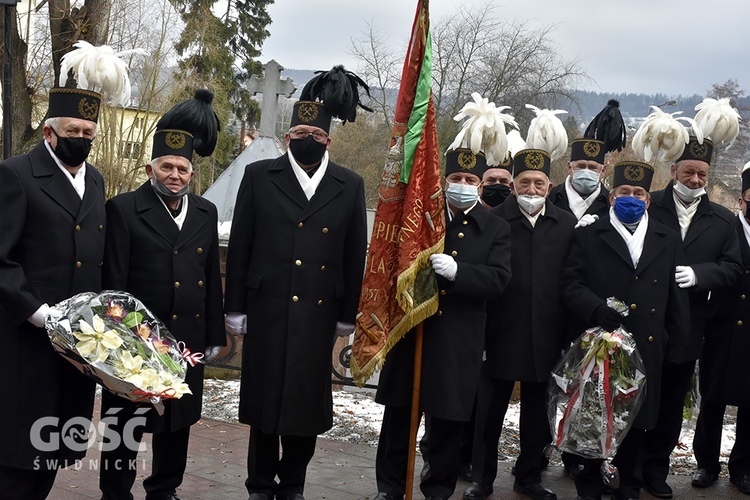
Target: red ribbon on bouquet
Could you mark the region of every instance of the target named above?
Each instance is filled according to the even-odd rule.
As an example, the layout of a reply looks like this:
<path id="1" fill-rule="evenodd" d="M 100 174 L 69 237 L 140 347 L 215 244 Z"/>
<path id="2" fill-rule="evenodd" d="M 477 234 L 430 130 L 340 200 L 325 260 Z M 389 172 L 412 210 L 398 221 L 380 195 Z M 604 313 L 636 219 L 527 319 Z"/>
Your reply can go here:
<path id="1" fill-rule="evenodd" d="M 195 367 L 197 363 L 205 363 L 204 359 L 204 354 L 199 352 L 198 353 L 194 353 L 187 348 L 184 341 L 179 341 L 177 344 L 178 349 L 182 357 L 191 367 Z"/>
<path id="2" fill-rule="evenodd" d="M 161 399 L 171 399 L 175 398 L 176 391 L 172 387 L 158 393 L 138 389 L 131 391 L 131 394 L 141 396 L 133 401 L 135 403 L 142 402 L 152 397 L 157 397 Z"/>

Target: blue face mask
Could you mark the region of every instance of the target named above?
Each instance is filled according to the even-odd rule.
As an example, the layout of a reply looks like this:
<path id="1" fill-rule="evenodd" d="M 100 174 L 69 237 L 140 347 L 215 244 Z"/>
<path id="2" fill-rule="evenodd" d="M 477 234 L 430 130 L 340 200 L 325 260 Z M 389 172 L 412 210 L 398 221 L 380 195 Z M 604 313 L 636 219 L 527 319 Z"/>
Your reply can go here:
<path id="1" fill-rule="evenodd" d="M 646 202 L 640 199 L 630 196 L 615 197 L 614 210 L 615 214 L 622 223 L 631 224 L 640 220 L 644 213 L 646 208 Z"/>
<path id="2" fill-rule="evenodd" d="M 455 207 L 462 210 L 471 207 L 478 199 L 478 188 L 479 187 L 461 183 L 453 183 L 449 182 L 445 194 L 448 202 Z"/>

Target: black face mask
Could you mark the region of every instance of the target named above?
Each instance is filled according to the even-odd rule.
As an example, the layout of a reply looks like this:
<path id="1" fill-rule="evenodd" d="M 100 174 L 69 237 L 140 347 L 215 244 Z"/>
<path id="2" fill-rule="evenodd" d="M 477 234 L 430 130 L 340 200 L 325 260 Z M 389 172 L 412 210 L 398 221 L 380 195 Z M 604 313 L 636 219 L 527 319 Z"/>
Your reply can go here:
<path id="1" fill-rule="evenodd" d="M 289 148 L 294 158 L 299 164 L 307 166 L 315 165 L 320 162 L 326 150 L 327 144 L 318 142 L 309 134 L 307 138 L 301 139 L 290 139 Z"/>
<path id="2" fill-rule="evenodd" d="M 486 185 L 482 187 L 482 193 L 481 197 L 483 201 L 492 207 L 499 205 L 504 202 L 511 192 L 510 187 L 506 185 L 497 183 L 497 184 Z"/>
<path id="3" fill-rule="evenodd" d="M 55 130 L 49 127 L 57 138 L 57 145 L 53 150 L 56 156 L 66 165 L 72 167 L 76 167 L 82 164 L 86 159 L 90 152 L 92 145 L 92 140 L 84 137 L 62 137 L 57 134 Z"/>
<path id="4" fill-rule="evenodd" d="M 161 197 L 165 202 L 172 202 L 180 200 L 182 197 L 190 192 L 190 187 L 189 183 L 187 184 L 177 192 L 174 192 L 168 188 L 165 184 L 158 180 L 154 173 L 154 177 L 151 181 L 152 188 L 153 188 L 157 195 Z"/>

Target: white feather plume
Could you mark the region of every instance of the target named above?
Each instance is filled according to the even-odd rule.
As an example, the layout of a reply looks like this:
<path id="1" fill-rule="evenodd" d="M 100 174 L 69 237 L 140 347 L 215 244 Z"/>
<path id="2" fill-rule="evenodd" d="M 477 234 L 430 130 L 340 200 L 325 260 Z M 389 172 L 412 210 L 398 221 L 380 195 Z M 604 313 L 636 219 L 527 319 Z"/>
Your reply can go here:
<path id="1" fill-rule="evenodd" d="M 78 88 L 106 94 L 109 105 L 128 105 L 130 101 L 131 85 L 128 73 L 128 67 L 121 57 L 133 54 L 149 55 L 144 49 L 137 49 L 115 52 L 111 47 L 104 45 L 96 47 L 85 41 L 79 40 L 73 45 L 75 49 L 62 56 L 59 86 L 64 86 L 68 77 L 68 72 L 72 69 Z"/>
<path id="2" fill-rule="evenodd" d="M 689 141 L 689 130 L 680 122 L 684 121 L 690 125 L 699 143 L 703 143 L 703 135 L 701 130 L 693 119 L 686 117 L 676 117 L 681 111 L 670 114 L 663 111 L 657 106 L 651 106 L 652 111 L 639 128 L 632 141 L 632 148 L 639 160 L 647 162 L 657 158 L 661 150 L 663 154 L 662 159 L 666 161 L 673 161 L 680 157 L 686 145 Z"/>
<path id="3" fill-rule="evenodd" d="M 695 120 L 699 128 L 702 130 L 703 136 L 712 140 L 715 146 L 722 144 L 727 144 L 728 149 L 737 137 L 739 133 L 739 122 L 741 118 L 737 110 L 731 106 L 729 98 L 711 99 L 713 98 L 705 98 L 702 102 L 695 106 L 696 111 Z"/>
<path id="4" fill-rule="evenodd" d="M 469 147 L 474 154 L 483 151 L 488 165 L 499 165 L 508 155 L 508 137 L 506 131 L 506 124 L 517 129 L 518 125 L 512 115 L 503 112 L 510 106 L 496 107 L 494 103 L 476 93 L 472 93 L 473 102 L 467 102 L 453 120 L 459 121 L 468 117 L 464 122 L 461 129 L 448 149 L 454 149 L 458 147 Z"/>
<path id="5" fill-rule="evenodd" d="M 531 122 L 527 133 L 526 146 L 531 149 L 540 149 L 548 152 L 552 160 L 562 158 L 566 153 L 568 145 L 568 136 L 562 121 L 556 115 L 568 112 L 564 110 L 557 110 L 541 109 L 527 103 L 526 108 L 531 109 L 535 112 L 536 116 Z"/>
<path id="6" fill-rule="evenodd" d="M 526 144 L 519 131 L 514 129 L 508 132 L 508 148 L 511 156 L 515 156 L 517 152 L 525 148 Z"/>

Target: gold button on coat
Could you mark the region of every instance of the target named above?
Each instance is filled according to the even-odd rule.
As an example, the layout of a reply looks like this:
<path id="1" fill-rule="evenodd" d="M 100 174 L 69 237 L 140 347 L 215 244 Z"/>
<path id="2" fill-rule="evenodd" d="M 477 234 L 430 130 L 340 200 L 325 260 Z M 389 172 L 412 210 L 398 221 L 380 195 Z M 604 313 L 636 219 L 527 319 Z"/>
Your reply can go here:
<path id="1" fill-rule="evenodd" d="M 81 227 L 80 225 L 76 225 L 75 228 L 76 231 L 81 231 Z"/>
<path id="2" fill-rule="evenodd" d="M 77 261 L 75 264 L 76 268 L 80 268 L 82 267 L 82 263 L 81 261 Z"/>
<path id="3" fill-rule="evenodd" d="M 101 231 L 105 228 L 104 227 L 103 225 L 99 225 L 98 228 L 99 231 Z"/>
<path id="4" fill-rule="evenodd" d="M 454 258 L 455 257 L 458 255 L 458 252 L 454 250 L 454 251 L 451 252 L 451 254 Z"/>
<path id="5" fill-rule="evenodd" d="M 179 318 L 178 317 L 176 314 L 172 316 L 172 320 L 175 321 Z"/>
<path id="6" fill-rule="evenodd" d="M 437 316 L 442 316 L 443 313 L 440 309 L 437 313 Z"/>
<path id="7" fill-rule="evenodd" d="M 630 309 L 632 310 L 636 310 L 637 309 L 637 305 L 634 303 L 630 305 Z"/>
<path id="8" fill-rule="evenodd" d="M 174 255 L 178 255 L 179 251 L 180 250 L 175 249 L 173 252 Z"/>
<path id="9" fill-rule="evenodd" d="M 321 266 L 320 270 L 323 271 L 325 271 L 326 267 L 324 264 L 323 266 Z"/>
<path id="10" fill-rule="evenodd" d="M 299 222 L 298 224 L 298 228 L 302 228 L 304 224 L 302 223 L 304 222 Z"/>
<path id="11" fill-rule="evenodd" d="M 325 227 L 322 230 L 323 234 L 327 234 L 329 231 L 329 229 Z"/>
<path id="12" fill-rule="evenodd" d="M 200 314 L 195 314 L 195 319 L 198 320 L 202 317 L 201 316 Z"/>
<path id="13" fill-rule="evenodd" d="M 181 285 L 180 282 L 175 282 L 174 285 L 175 288 L 180 288 Z"/>
<path id="14" fill-rule="evenodd" d="M 440 290 L 440 295 L 445 296 L 447 294 L 446 290 Z"/>
<path id="15" fill-rule="evenodd" d="M 746 295 L 744 294 L 741 295 L 741 300 L 746 300 Z"/>
<path id="16" fill-rule="evenodd" d="M 318 306 L 322 306 L 323 304 L 323 300 L 319 300 L 317 303 Z"/>
<path id="17" fill-rule="evenodd" d="M 204 283 L 202 280 L 199 280 L 198 283 L 198 287 L 203 287 Z"/>
<path id="18" fill-rule="evenodd" d="M 468 221 L 467 220 L 463 220 L 462 223 L 464 225 L 468 225 Z"/>
<path id="19" fill-rule="evenodd" d="M 298 302 L 299 300 L 298 295 L 297 297 L 296 295 L 292 297 L 292 301 L 294 302 Z"/>
<path id="20" fill-rule="evenodd" d="M 648 342 L 652 343 L 654 342 L 654 338 L 653 336 L 649 336 L 648 338 Z"/>
<path id="21" fill-rule="evenodd" d="M 744 321 L 741 320 L 737 321 L 737 326 L 743 326 L 743 322 Z"/>
<path id="22" fill-rule="evenodd" d="M 301 266 L 302 265 L 302 261 L 298 259 L 298 260 L 295 261 L 295 265 L 297 266 Z"/>
<path id="23" fill-rule="evenodd" d="M 458 236 L 459 239 L 462 239 L 464 237 L 464 233 L 463 232 L 459 232 L 457 236 Z"/>
<path id="24" fill-rule="evenodd" d="M 203 249 L 199 247 L 197 250 L 198 255 L 199 254 L 202 254 L 203 253 Z"/>
<path id="25" fill-rule="evenodd" d="M 655 314 L 656 310 L 654 309 L 653 308 L 650 312 L 652 315 Z"/>

